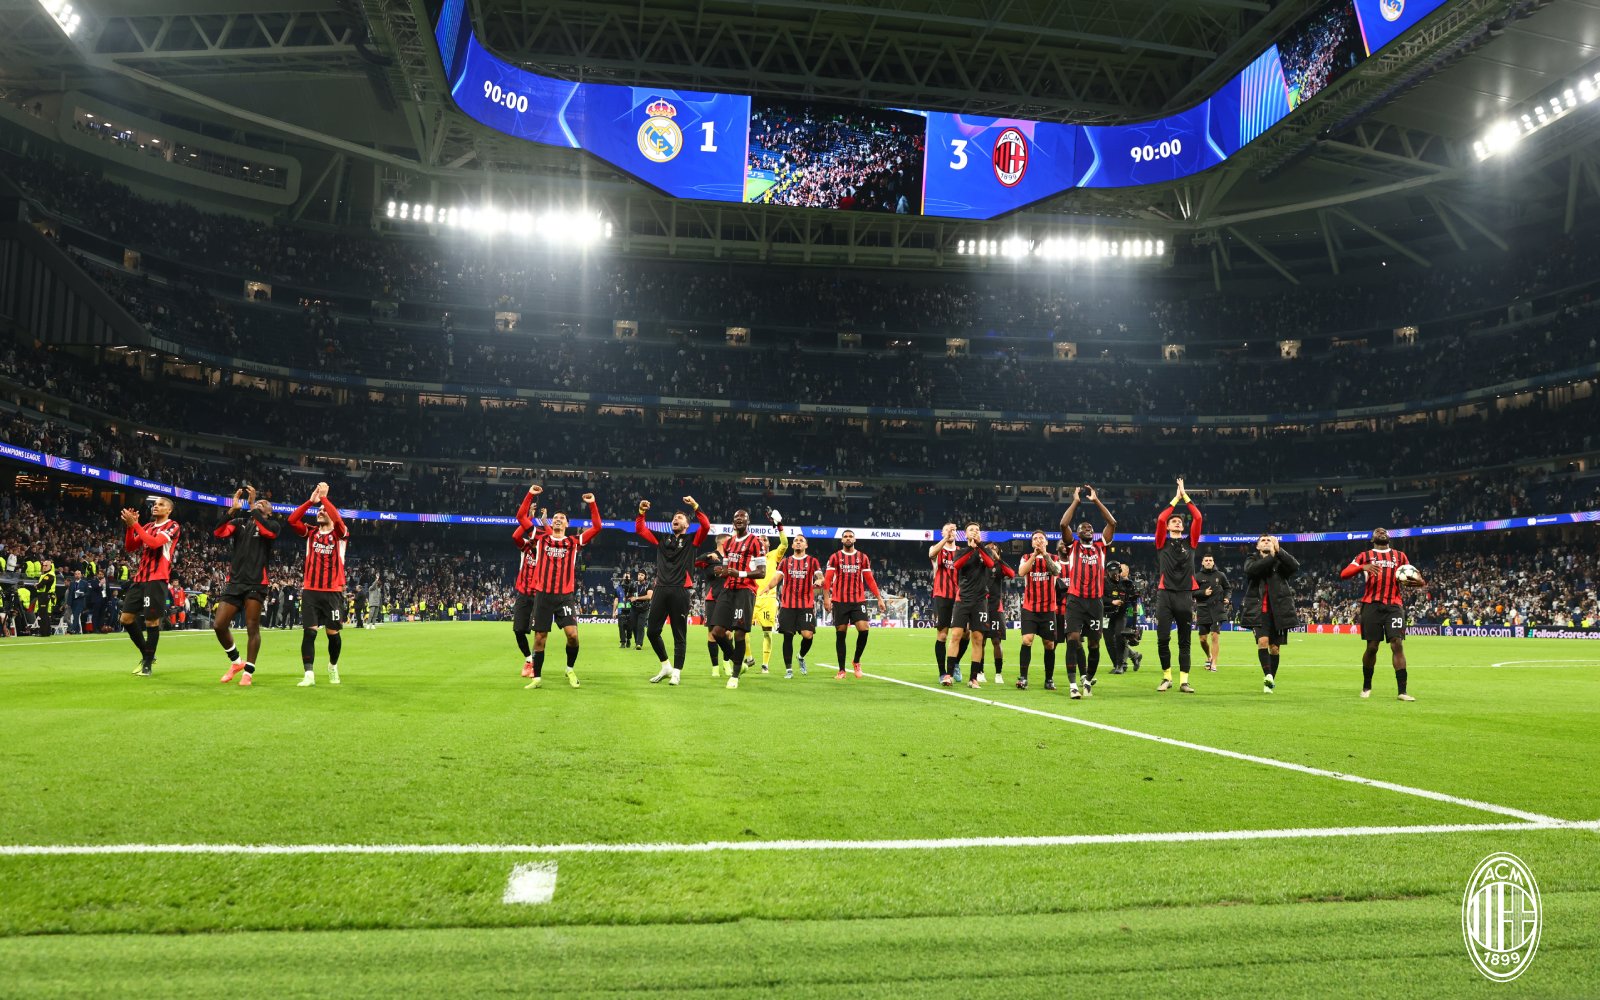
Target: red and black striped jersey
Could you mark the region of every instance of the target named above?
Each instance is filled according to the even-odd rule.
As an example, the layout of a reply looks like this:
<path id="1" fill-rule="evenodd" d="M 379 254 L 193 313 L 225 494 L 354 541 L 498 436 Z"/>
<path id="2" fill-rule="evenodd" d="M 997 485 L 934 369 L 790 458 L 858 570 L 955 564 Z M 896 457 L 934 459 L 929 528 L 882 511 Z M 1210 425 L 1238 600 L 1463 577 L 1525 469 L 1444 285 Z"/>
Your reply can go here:
<path id="1" fill-rule="evenodd" d="M 755 560 L 765 557 L 767 550 L 765 537 L 748 532 L 742 537 L 736 535 L 728 540 L 724 553 L 724 564 L 731 574 L 723 578 L 726 590 L 756 590 L 759 582 L 756 578 Z M 744 578 L 740 578 L 736 575 L 742 571 L 748 575 Z"/>
<path id="2" fill-rule="evenodd" d="M 576 568 L 579 552 L 585 543 L 583 537 L 567 534 L 560 538 L 547 534 L 538 539 L 534 574 L 536 591 L 550 595 L 568 595 L 576 592 Z"/>
<path id="3" fill-rule="evenodd" d="M 1056 582 L 1060 575 L 1059 571 L 1061 564 L 1048 555 L 1030 554 L 1034 561 L 1025 577 L 1023 603 L 1023 610 L 1036 613 L 1054 614 L 1057 610 L 1056 591 Z"/>
<path id="4" fill-rule="evenodd" d="M 1086 545 L 1075 536 L 1071 540 L 1067 560 L 1068 592 L 1070 596 L 1088 599 L 1103 599 L 1105 586 L 1106 543 L 1099 538 Z"/>
<path id="5" fill-rule="evenodd" d="M 513 540 L 520 554 L 515 586 L 516 592 L 526 596 L 531 596 L 539 592 L 536 570 L 538 565 L 538 543 L 547 532 L 546 528 L 540 527 L 529 537 L 526 527 L 520 527 L 513 532 Z"/>
<path id="6" fill-rule="evenodd" d="M 292 530 L 306 538 L 305 566 L 302 587 L 302 591 L 343 592 L 345 585 L 345 561 L 348 533 L 341 516 L 332 502 L 324 498 L 321 502 L 322 510 L 329 515 L 331 523 L 327 530 L 305 524 L 304 516 L 313 501 L 307 500 L 289 514 L 288 523 Z"/>
<path id="7" fill-rule="evenodd" d="M 869 588 L 876 597 L 882 597 L 873 575 L 869 558 L 861 551 L 838 550 L 830 556 L 827 566 L 825 582 L 830 598 L 837 603 L 851 604 L 864 602 L 866 592 Z"/>
<path id="8" fill-rule="evenodd" d="M 147 524 L 130 526 L 125 530 L 125 547 L 127 551 L 139 553 L 139 562 L 132 579 L 133 583 L 169 580 L 182 530 L 176 520 L 169 519 L 159 523 L 152 521 Z"/>
<path id="9" fill-rule="evenodd" d="M 954 600 L 959 596 L 956 567 L 957 551 L 952 542 L 944 546 L 932 559 L 933 571 L 933 598 Z"/>
<path id="10" fill-rule="evenodd" d="M 817 573 L 821 571 L 821 565 L 815 557 L 808 555 L 789 555 L 779 562 L 778 567 L 781 582 L 780 607 L 792 610 L 809 610 L 815 606 L 814 582 Z"/>
<path id="11" fill-rule="evenodd" d="M 1352 575 L 1363 571 L 1369 564 L 1377 569 L 1376 574 L 1365 578 L 1363 594 L 1359 600 L 1363 603 L 1398 605 L 1403 604 L 1403 594 L 1395 573 L 1400 567 L 1411 564 L 1406 554 L 1396 549 L 1379 549 L 1373 548 L 1358 554 L 1347 567 L 1344 575 Z"/>

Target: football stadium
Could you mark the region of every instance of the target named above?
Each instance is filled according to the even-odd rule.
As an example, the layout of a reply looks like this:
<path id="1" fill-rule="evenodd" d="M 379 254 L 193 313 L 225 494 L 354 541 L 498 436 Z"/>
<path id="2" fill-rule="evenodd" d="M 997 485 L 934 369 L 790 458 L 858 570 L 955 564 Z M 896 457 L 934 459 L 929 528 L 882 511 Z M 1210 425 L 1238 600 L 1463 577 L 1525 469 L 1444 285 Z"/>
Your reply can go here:
<path id="1" fill-rule="evenodd" d="M 1600 7 L 1591 0 L 754 0 L 0 0 L 0 997 L 126 997 L 1600 997 L 1600 71 Z"/>

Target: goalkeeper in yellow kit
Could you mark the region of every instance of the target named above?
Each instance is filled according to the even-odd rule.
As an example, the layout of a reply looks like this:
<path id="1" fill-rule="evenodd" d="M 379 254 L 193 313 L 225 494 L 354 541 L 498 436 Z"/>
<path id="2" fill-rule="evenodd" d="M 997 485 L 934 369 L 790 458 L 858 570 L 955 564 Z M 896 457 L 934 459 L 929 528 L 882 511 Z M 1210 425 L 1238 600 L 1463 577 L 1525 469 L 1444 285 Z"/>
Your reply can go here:
<path id="1" fill-rule="evenodd" d="M 776 530 L 778 539 L 777 546 L 768 554 L 763 575 L 758 578 L 757 597 L 752 620 L 762 631 L 762 652 L 761 673 L 768 674 L 773 647 L 773 637 L 778 615 L 778 597 L 775 590 L 763 589 L 770 578 L 777 573 L 777 565 L 787 554 L 789 541 L 781 523 L 781 514 L 773 508 L 767 512 Z M 753 667 L 753 658 L 747 657 L 745 667 Z"/>

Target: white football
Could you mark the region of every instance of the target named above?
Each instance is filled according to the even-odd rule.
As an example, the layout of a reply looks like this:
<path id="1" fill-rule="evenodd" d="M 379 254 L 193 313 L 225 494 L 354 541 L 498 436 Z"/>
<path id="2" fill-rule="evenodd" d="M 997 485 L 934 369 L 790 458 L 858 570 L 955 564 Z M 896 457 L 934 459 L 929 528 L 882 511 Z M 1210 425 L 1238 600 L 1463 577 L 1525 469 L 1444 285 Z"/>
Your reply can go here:
<path id="1" fill-rule="evenodd" d="M 1408 564 L 1400 567 L 1396 570 L 1396 579 L 1404 583 L 1409 583 L 1420 581 L 1421 577 L 1420 571 L 1413 565 Z"/>

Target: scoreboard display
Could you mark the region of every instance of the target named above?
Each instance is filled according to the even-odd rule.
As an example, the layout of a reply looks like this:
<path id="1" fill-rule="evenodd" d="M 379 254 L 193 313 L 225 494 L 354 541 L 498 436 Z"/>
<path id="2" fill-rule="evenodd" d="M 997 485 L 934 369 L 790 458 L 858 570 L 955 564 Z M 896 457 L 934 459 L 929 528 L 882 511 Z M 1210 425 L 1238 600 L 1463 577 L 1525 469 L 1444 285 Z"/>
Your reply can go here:
<path id="1" fill-rule="evenodd" d="M 1226 160 L 1443 4 L 1445 0 L 1334 0 L 1309 15 L 1212 95 L 1189 109 L 1147 122 L 1094 126 L 899 109 L 868 109 L 656 87 L 633 87 L 559 80 L 516 67 L 487 51 L 472 31 L 464 0 L 444 0 L 435 34 L 452 98 L 462 111 L 488 127 L 536 143 L 585 150 L 658 190 L 679 198 L 887 212 L 968 219 L 992 219 L 1074 188 L 1123 188 L 1166 183 L 1203 172 Z"/>

